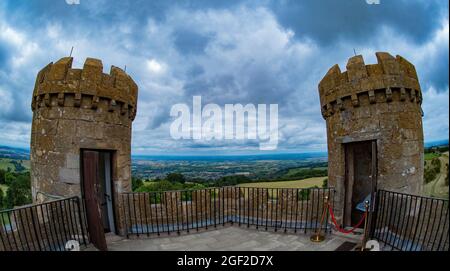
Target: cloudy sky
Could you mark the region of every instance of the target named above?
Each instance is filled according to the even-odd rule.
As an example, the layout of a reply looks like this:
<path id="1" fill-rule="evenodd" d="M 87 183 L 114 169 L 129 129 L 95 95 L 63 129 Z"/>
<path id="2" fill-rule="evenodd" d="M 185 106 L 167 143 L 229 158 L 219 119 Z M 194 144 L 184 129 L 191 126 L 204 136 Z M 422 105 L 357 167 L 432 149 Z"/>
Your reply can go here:
<path id="1" fill-rule="evenodd" d="M 111 65 L 125 67 L 139 86 L 139 100 L 138 113 L 133 125 L 133 154 L 183 153 L 258 153 L 258 142 L 225 140 L 201 141 L 171 139 L 169 129 L 171 123 L 170 110 L 175 103 L 192 103 L 192 95 L 201 95 L 203 103 L 215 103 L 221 106 L 227 103 L 279 104 L 279 142 L 277 152 L 305 152 L 326 150 L 326 132 L 320 109 L 317 84 L 329 68 L 337 62 L 344 70 L 347 59 L 353 55 L 353 49 L 364 56 L 366 63 L 376 63 L 375 51 L 387 51 L 393 55 L 400 54 L 416 65 L 423 91 L 424 129 L 426 141 L 448 139 L 449 129 L 449 29 L 448 2 L 443 0 L 380 0 L 380 5 L 368 5 L 365 0 L 278 1 L 172 1 L 80 0 L 80 5 L 68 5 L 65 0 L 21 1 L 0 1 L 0 145 L 27 147 L 29 143 L 32 113 L 30 103 L 36 72 L 48 63 L 68 55 L 73 45 L 74 67 L 81 67 L 86 57 L 102 58 L 105 73 Z"/>

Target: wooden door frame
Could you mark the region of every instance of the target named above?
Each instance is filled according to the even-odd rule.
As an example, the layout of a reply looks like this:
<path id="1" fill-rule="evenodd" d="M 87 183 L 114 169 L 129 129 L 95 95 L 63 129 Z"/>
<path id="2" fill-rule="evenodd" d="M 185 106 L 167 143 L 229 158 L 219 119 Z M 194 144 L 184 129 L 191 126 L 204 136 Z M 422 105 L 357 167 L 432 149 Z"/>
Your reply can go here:
<path id="1" fill-rule="evenodd" d="M 344 171 L 345 175 L 344 182 L 344 195 L 343 216 L 343 220 L 342 224 L 345 226 L 354 226 L 351 223 L 351 200 L 353 196 L 354 172 L 353 143 L 358 143 L 365 142 L 370 143 L 371 147 L 371 173 L 369 177 L 371 181 L 371 205 L 370 210 L 373 210 L 373 206 L 375 201 L 375 193 L 377 188 L 378 172 L 378 156 L 377 149 L 378 139 L 368 139 L 366 140 L 360 140 L 350 141 L 343 143 L 344 151 Z M 347 205 L 350 199 L 350 207 Z M 351 162 L 352 166 L 348 167 Z M 369 216 L 369 223 L 371 219 Z M 350 173 L 347 171 L 352 171 Z"/>
<path id="2" fill-rule="evenodd" d="M 117 193 L 115 185 L 115 177 L 116 172 L 115 168 L 116 164 L 116 150 L 106 149 L 82 148 L 80 150 L 80 186 L 82 202 L 86 213 L 86 198 L 84 185 L 84 151 L 94 151 L 99 153 L 104 152 L 108 152 L 110 155 L 110 169 L 111 195 L 112 199 L 111 200 L 112 208 L 113 212 L 112 217 L 115 230 L 114 234 L 117 234 L 118 230 L 118 210 L 116 207 L 116 201 Z M 86 217 L 87 219 L 87 212 Z"/>
<path id="3" fill-rule="evenodd" d="M 343 226 L 351 226 L 351 218 L 352 198 L 353 194 L 354 176 L 354 172 L 353 145 L 350 143 L 346 143 L 344 146 L 344 168 L 345 172 L 344 187 L 344 194 L 343 217 Z M 351 164 L 353 166 L 348 166 Z"/>

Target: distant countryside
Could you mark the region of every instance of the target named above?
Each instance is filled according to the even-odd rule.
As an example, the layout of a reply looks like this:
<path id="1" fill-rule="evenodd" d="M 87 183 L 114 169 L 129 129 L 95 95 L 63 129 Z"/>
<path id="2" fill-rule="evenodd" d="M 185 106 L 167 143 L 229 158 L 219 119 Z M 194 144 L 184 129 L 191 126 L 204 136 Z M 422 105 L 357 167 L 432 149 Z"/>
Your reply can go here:
<path id="1" fill-rule="evenodd" d="M 427 148 L 425 152 L 424 161 L 425 165 L 424 170 L 424 194 L 430 196 L 434 197 L 449 198 L 449 151 L 448 146 L 439 147 Z"/>
<path id="2" fill-rule="evenodd" d="M 206 157 L 183 157 L 169 156 L 165 157 L 139 156 L 133 157 L 132 166 L 132 190 L 136 192 L 146 192 L 204 188 L 211 187 L 231 186 L 252 187 L 284 188 L 328 187 L 326 153 L 316 154 L 285 154 L 273 155 Z M 27 150 L 0 146 L 0 209 L 7 209 L 28 204 L 32 202 L 31 192 L 29 155 Z M 449 152 L 448 143 L 442 145 L 430 146 L 425 149 L 424 161 L 425 165 L 423 194 L 428 196 L 444 198 L 449 198 L 448 177 Z"/>

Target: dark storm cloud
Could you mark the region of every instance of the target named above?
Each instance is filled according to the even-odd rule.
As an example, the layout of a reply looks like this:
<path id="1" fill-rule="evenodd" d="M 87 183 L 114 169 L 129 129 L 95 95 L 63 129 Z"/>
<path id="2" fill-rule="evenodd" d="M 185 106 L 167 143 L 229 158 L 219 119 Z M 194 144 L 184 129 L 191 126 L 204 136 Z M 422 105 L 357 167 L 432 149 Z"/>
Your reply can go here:
<path id="1" fill-rule="evenodd" d="M 331 44 L 337 39 L 343 38 L 361 41 L 371 37 L 376 29 L 381 25 L 392 27 L 411 37 L 417 42 L 423 42 L 427 40 L 435 27 L 448 8 L 448 2 L 439 0 L 399 0 L 395 1 L 381 0 L 380 5 L 368 5 L 365 0 L 350 0 L 340 1 L 332 0 L 310 1 L 287 0 L 279 1 L 272 0 L 260 3 L 256 1 L 214 1 L 202 0 L 180 1 L 158 1 L 136 0 L 132 1 L 114 0 L 81 1 L 80 5 L 67 5 L 65 0 L 42 0 L 38 1 L 6 1 L 6 9 L 10 11 L 12 16 L 18 18 L 16 24 L 27 24 L 50 20 L 58 20 L 67 25 L 74 25 L 81 24 L 104 25 L 117 23 L 129 18 L 133 18 L 140 22 L 144 22 L 150 17 L 158 21 L 165 20 L 168 11 L 178 8 L 190 10 L 225 9 L 230 9 L 239 4 L 244 4 L 248 6 L 265 6 L 272 10 L 281 24 L 285 27 L 292 29 L 300 36 L 306 35 L 324 44 Z"/>
<path id="2" fill-rule="evenodd" d="M 444 48 L 439 48 L 439 50 L 436 54 L 435 59 L 436 59 L 429 67 L 429 68 L 424 71 L 425 73 L 425 80 L 421 80 L 425 86 L 434 86 L 438 92 L 445 91 L 449 86 L 449 48 L 442 47 Z"/>
<path id="3" fill-rule="evenodd" d="M 0 69 L 4 70 L 8 68 L 9 60 L 9 49 L 4 43 L 3 45 L 0 41 Z"/>
<path id="4" fill-rule="evenodd" d="M 0 89 L 9 93 L 8 97 L 9 97 L 8 101 L 2 101 L 7 103 L 7 108 L 0 108 L 0 119 L 5 119 L 14 122 L 27 122 L 27 123 L 31 121 L 31 110 L 23 110 L 30 108 L 30 104 L 28 104 L 28 99 L 24 97 L 24 92 L 21 88 L 24 86 L 19 82 L 15 82 L 11 80 L 4 75 L 0 73 Z"/>
<path id="5" fill-rule="evenodd" d="M 94 26 L 113 24 L 131 18 L 143 23 L 150 17 L 158 21 L 164 20 L 168 11 L 175 8 L 192 9 L 192 10 L 214 8 L 229 8 L 243 1 L 240 0 L 219 1 L 199 0 L 173 1 L 162 1 L 134 0 L 130 1 L 118 0 L 80 0 L 80 5 L 68 5 L 65 0 L 50 0 L 28 1 L 13 0 L 6 2 L 6 9 L 12 11 L 13 16 L 21 19 L 16 22 L 23 25 L 33 22 L 36 23 L 42 21 L 57 20 L 67 25 L 72 25 L 81 24 Z M 28 19 L 33 17 L 33 20 Z"/>
<path id="6" fill-rule="evenodd" d="M 317 83 L 331 66 L 338 62 L 345 70 L 345 62 L 353 53 L 353 48 L 363 52 L 368 65 L 376 50 L 402 54 L 416 65 L 424 92 L 424 110 L 429 111 L 424 120 L 427 138 L 434 139 L 449 127 L 432 128 L 444 118 L 448 123 L 448 105 L 442 98 L 448 98 L 448 37 L 436 38 L 436 32 L 448 32 L 448 27 L 442 31 L 443 21 L 448 24 L 448 5 L 447 1 L 381 0 L 381 5 L 368 5 L 365 0 L 346 0 L 296 1 L 292 0 L 240 1 L 211 1 L 207 0 L 171 1 L 80 0 L 80 5 L 67 5 L 64 0 L 20 1 L 0 1 L 0 98 L 0 124 L 8 122 L 7 128 L 0 128 L 0 141 L 13 139 L 15 127 L 19 127 L 17 134 L 26 145 L 31 115 L 29 106 L 35 75 L 38 69 L 68 53 L 71 46 L 75 46 L 73 66 L 80 67 L 87 56 L 103 59 L 105 73 L 109 71 L 109 65 L 128 66 L 127 70 L 139 86 L 139 111 L 133 126 L 133 145 L 143 149 L 188 150 L 215 148 L 228 149 L 257 148 L 257 142 L 247 141 L 243 142 L 217 141 L 200 142 L 171 140 L 168 132 L 171 119 L 169 114 L 171 106 L 177 103 L 187 103 L 191 108 L 193 95 L 202 95 L 202 104 L 216 103 L 222 106 L 226 103 L 279 104 L 280 128 L 279 148 L 286 150 L 324 150 L 326 145 L 325 125 L 320 113 Z"/>
<path id="7" fill-rule="evenodd" d="M 220 75 L 208 76 L 197 76 L 191 79 L 188 78 L 184 86 L 185 96 L 189 98 L 195 95 L 202 95 L 205 103 L 208 102 L 213 102 L 217 95 L 221 95 L 226 94 L 229 98 L 220 102 L 226 103 L 233 99 L 233 97 L 238 97 L 239 93 L 243 92 L 237 84 L 235 76 L 232 74 L 218 74 Z"/>
<path id="8" fill-rule="evenodd" d="M 170 120 L 170 114 L 169 107 L 163 107 L 159 110 L 157 110 L 152 118 L 149 122 L 147 128 L 148 129 L 155 129 L 159 127 Z"/>
<path id="9" fill-rule="evenodd" d="M 421 43 L 428 39 L 437 25 L 448 10 L 448 1 L 432 0 L 423 1 L 417 0 L 399 0 L 393 1 L 381 0 L 379 5 L 368 5 L 365 0 L 349 0 L 341 1 L 331 0 L 309 1 L 285 0 L 283 1 L 274 1 L 270 4 L 280 23 L 284 26 L 292 29 L 300 36 L 307 35 L 318 41 L 324 46 L 331 45 L 339 39 L 362 41 L 376 38 L 377 30 L 380 26 L 389 26 L 410 37 L 416 42 Z"/>
<path id="10" fill-rule="evenodd" d="M 207 36 L 199 34 L 195 32 L 188 29 L 177 29 L 173 34 L 175 38 L 175 45 L 179 52 L 183 54 L 198 54 L 203 53 L 206 46 L 211 38 Z"/>
<path id="11" fill-rule="evenodd" d="M 204 72 L 204 68 L 198 65 L 193 65 L 193 66 L 189 68 L 186 75 L 189 77 L 195 78 L 203 74 Z"/>

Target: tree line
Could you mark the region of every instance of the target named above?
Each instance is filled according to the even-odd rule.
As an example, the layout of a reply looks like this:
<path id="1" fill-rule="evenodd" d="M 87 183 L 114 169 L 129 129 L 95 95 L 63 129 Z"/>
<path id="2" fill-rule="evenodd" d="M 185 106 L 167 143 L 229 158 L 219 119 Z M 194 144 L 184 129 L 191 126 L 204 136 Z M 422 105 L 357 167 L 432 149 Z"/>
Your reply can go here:
<path id="1" fill-rule="evenodd" d="M 32 203 L 30 172 L 12 172 L 8 170 L 4 170 L 0 169 L 0 184 L 8 188 L 4 189 L 0 188 L 0 210 L 12 208 L 16 206 L 19 206 Z"/>
<path id="2" fill-rule="evenodd" d="M 224 176 L 216 180 L 214 179 L 209 179 L 195 178 L 187 179 L 182 173 L 168 173 L 165 178 L 159 178 L 152 180 L 146 180 L 135 177 L 132 177 L 132 192 L 147 192 L 166 191 L 175 190 L 198 189 L 213 187 L 234 186 L 245 183 L 260 182 L 267 182 L 286 181 L 288 178 L 283 178 L 271 180 L 267 179 L 252 179 L 244 175 L 236 175 Z M 327 170 L 320 170 L 312 169 L 311 172 L 304 172 L 301 174 L 296 175 L 289 179 L 301 179 L 313 177 L 320 177 L 327 176 Z M 327 187 L 327 182 L 324 182 L 324 187 Z"/>

